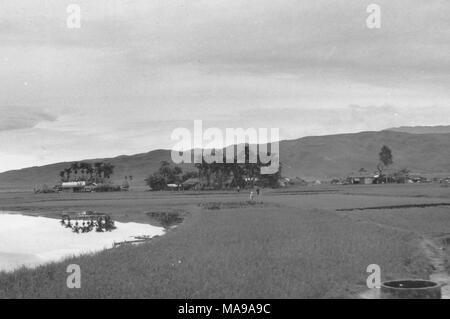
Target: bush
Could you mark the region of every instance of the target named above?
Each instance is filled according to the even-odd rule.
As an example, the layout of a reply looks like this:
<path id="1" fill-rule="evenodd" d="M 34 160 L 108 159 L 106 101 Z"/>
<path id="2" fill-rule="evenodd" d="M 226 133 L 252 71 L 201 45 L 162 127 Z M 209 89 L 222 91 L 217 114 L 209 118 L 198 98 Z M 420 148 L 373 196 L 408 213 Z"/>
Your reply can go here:
<path id="1" fill-rule="evenodd" d="M 161 225 L 166 228 L 168 228 L 175 225 L 180 224 L 184 219 L 181 212 L 148 212 L 147 215 L 151 218 L 155 220 Z"/>
<path id="2" fill-rule="evenodd" d="M 95 189 L 96 192 L 110 192 L 121 191 L 121 190 L 120 186 L 116 185 L 101 184 L 96 186 Z"/>
<path id="3" fill-rule="evenodd" d="M 34 190 L 35 193 L 55 193 L 58 191 L 54 189 L 49 187 L 49 186 L 44 184 L 41 188 L 37 189 Z"/>

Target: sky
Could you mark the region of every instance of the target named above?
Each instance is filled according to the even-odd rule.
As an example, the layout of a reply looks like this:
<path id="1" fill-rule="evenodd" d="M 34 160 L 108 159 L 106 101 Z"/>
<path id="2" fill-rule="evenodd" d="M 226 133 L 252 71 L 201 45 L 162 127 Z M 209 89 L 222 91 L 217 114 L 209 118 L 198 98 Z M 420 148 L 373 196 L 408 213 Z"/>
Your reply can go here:
<path id="1" fill-rule="evenodd" d="M 382 129 L 406 125 L 450 125 L 450 2 L 446 0 L 279 0 L 94 0 L 26 0 L 8 1 L 0 1 L 0 171 L 59 162 L 140 153 L 160 148 L 169 149 L 177 142 L 170 139 L 174 128 L 183 127 L 193 130 L 194 120 L 203 120 L 203 128 L 280 128 L 280 139 Z M 377 3 L 381 10 L 381 28 L 367 28 L 367 5 Z M 67 28 L 69 4 L 78 4 L 81 10 L 81 28 Z"/>

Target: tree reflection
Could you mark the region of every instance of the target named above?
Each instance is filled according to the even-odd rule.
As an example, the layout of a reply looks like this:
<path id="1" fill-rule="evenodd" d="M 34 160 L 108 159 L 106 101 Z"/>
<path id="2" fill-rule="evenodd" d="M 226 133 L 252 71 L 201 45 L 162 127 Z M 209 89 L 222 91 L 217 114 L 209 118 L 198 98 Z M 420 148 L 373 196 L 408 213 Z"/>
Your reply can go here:
<path id="1" fill-rule="evenodd" d="M 76 216 L 72 218 L 70 216 L 66 215 L 63 216 L 60 222 L 62 226 L 66 228 L 70 228 L 73 232 L 78 233 L 87 233 L 95 230 L 97 232 L 108 232 L 116 229 L 115 224 L 111 217 L 105 214 L 100 215 L 86 216 Z"/>

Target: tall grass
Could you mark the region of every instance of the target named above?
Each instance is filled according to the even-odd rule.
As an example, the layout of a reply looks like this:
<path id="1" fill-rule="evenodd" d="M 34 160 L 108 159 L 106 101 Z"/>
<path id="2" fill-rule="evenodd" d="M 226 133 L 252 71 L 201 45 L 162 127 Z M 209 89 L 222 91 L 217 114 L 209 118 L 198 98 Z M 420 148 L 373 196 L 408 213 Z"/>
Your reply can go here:
<path id="1" fill-rule="evenodd" d="M 364 289 L 367 276 L 366 267 L 373 262 L 381 266 L 383 280 L 404 277 L 426 277 L 429 271 L 428 264 L 418 247 L 414 232 L 403 231 L 344 216 L 329 210 L 303 208 L 299 201 L 298 207 L 251 207 L 214 210 L 192 209 L 190 216 L 182 225 L 165 235 L 138 246 L 120 247 L 91 256 L 83 256 L 31 270 L 20 270 L 10 274 L 0 274 L 0 298 L 26 297 L 31 298 L 232 298 L 298 298 L 355 297 L 356 293 Z M 82 274 L 82 289 L 68 289 L 66 285 L 66 266 L 72 263 L 80 264 Z"/>

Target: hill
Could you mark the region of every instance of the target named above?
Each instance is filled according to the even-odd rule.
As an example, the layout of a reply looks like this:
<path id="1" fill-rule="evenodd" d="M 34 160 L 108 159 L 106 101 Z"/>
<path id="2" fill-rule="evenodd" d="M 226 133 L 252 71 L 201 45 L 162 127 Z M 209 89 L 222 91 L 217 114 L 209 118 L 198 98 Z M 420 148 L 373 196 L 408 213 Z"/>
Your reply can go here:
<path id="1" fill-rule="evenodd" d="M 110 162 L 115 166 L 112 181 L 120 184 L 126 176 L 133 175 L 133 186 L 145 186 L 144 179 L 152 172 L 158 169 L 161 161 L 165 160 L 170 161 L 170 151 L 166 150 L 155 150 L 150 152 L 128 156 L 124 155 L 112 158 L 101 158 L 85 160 L 87 162 L 106 161 Z M 63 162 L 37 167 L 33 167 L 5 172 L 0 174 L 0 190 L 11 189 L 33 189 L 33 187 L 39 187 L 44 184 L 53 185 L 59 180 L 59 172 L 70 165 L 70 162 Z"/>
<path id="2" fill-rule="evenodd" d="M 450 133 L 450 125 L 448 126 L 405 126 L 394 128 L 390 128 L 386 130 L 406 133 L 415 134 L 446 134 Z"/>
<path id="3" fill-rule="evenodd" d="M 353 134 L 346 134 L 311 137 L 305 137 L 300 139 L 283 142 L 280 147 L 281 159 L 286 167 L 284 171 L 286 175 L 300 176 L 309 179 L 338 177 L 361 168 L 365 168 L 369 171 L 375 170 L 378 160 L 378 153 L 383 145 L 389 146 L 393 152 L 394 160 L 393 168 L 407 168 L 414 172 L 427 173 L 438 173 L 447 174 L 450 170 L 450 134 L 413 134 L 389 131 L 365 132 Z"/>
<path id="4" fill-rule="evenodd" d="M 407 168 L 415 172 L 423 173 L 450 174 L 450 134 L 412 134 L 387 130 L 379 132 L 359 132 L 361 133 L 305 137 L 294 140 L 287 140 L 280 143 L 281 162 L 283 163 L 283 175 L 291 177 L 297 176 L 309 180 L 330 178 L 344 176 L 350 172 L 365 168 L 369 171 L 375 170 L 378 160 L 378 154 L 382 145 L 387 145 L 393 150 L 394 162 L 393 168 Z M 147 153 L 104 159 L 93 159 L 87 161 L 96 161 L 103 160 L 111 162 L 115 166 L 114 181 L 120 183 L 125 175 L 134 175 L 133 186 L 138 187 L 144 187 L 144 179 L 158 168 L 161 161 L 170 161 L 170 150 L 156 150 Z M 5 172 L 0 174 L 0 189 L 28 189 L 45 184 L 52 185 L 58 181 L 58 173 L 70 163 L 58 163 L 49 165 Z M 186 170 L 194 170 L 193 165 L 184 165 Z"/>

